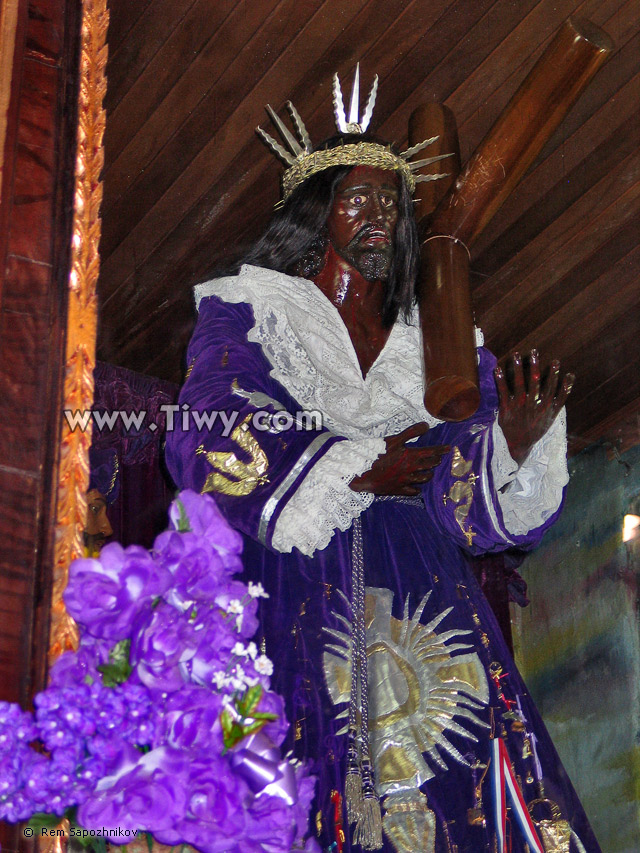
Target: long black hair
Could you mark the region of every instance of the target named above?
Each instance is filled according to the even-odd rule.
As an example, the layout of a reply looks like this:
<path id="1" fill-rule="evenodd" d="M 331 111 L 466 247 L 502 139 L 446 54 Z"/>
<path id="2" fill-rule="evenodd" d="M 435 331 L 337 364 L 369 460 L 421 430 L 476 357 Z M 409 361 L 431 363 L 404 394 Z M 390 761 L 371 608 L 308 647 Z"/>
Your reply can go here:
<path id="1" fill-rule="evenodd" d="M 353 166 L 335 166 L 312 175 L 294 190 L 281 207 L 277 209 L 263 234 L 236 266 L 246 263 L 312 279 L 320 271 L 324 258 L 327 240 L 326 223 L 333 204 L 336 187 L 351 170 Z M 419 259 L 419 245 L 411 195 L 403 175 L 398 173 L 399 183 L 398 216 L 395 233 L 395 249 L 388 279 L 385 284 L 385 299 L 383 307 L 383 322 L 387 327 L 392 325 L 400 313 L 407 319 L 414 302 L 414 291 Z M 329 138 L 315 150 L 323 150 L 360 142 L 382 142 L 372 137 L 350 134 Z"/>

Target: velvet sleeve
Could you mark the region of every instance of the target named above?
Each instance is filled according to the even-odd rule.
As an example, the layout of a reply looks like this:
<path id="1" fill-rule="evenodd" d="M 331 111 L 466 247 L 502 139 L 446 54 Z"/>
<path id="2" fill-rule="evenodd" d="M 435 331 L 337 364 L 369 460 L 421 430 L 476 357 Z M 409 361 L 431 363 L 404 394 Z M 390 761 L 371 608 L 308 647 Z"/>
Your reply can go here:
<path id="1" fill-rule="evenodd" d="M 473 417 L 461 423 L 444 423 L 429 431 L 425 444 L 449 444 L 452 449 L 435 471 L 433 479 L 423 487 L 423 495 L 426 506 L 441 529 L 474 555 L 516 547 L 525 549 L 534 547 L 559 513 L 568 476 L 566 461 L 566 439 L 563 413 L 556 420 L 547 434 L 532 449 L 519 469 L 509 454 L 505 439 L 497 423 L 498 398 L 492 373 L 497 361 L 489 351 L 479 349 L 479 362 L 481 405 Z"/>
<path id="2" fill-rule="evenodd" d="M 245 303 L 229 304 L 214 296 L 202 300 L 198 322 L 187 355 L 187 377 L 179 398 L 177 410 L 167 420 L 166 462 L 177 486 L 211 493 L 232 525 L 270 547 L 276 522 L 284 506 L 313 466 L 335 445 L 344 440 L 323 427 L 320 413 L 303 413 L 283 387 L 269 376 L 269 365 L 259 345 L 247 341 L 247 333 L 253 324 L 253 310 Z"/>

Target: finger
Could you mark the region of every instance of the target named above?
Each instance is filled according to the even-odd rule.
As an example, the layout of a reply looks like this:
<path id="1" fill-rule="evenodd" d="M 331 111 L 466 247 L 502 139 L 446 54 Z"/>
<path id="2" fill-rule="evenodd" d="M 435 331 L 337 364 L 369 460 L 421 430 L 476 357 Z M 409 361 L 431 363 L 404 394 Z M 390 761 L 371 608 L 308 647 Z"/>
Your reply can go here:
<path id="1" fill-rule="evenodd" d="M 503 369 L 498 365 L 494 370 L 494 376 L 498 393 L 500 411 L 503 412 L 508 408 L 508 404 L 510 397 L 509 389 L 507 384 L 505 375 Z"/>
<path id="2" fill-rule="evenodd" d="M 522 360 L 520 355 L 518 352 L 514 352 L 512 359 L 513 371 L 514 393 L 514 398 L 523 402 L 526 395 L 526 390 Z"/>
<path id="3" fill-rule="evenodd" d="M 412 439 L 425 434 L 429 431 L 429 425 L 423 421 L 412 425 L 396 435 L 390 437 L 390 440 L 394 442 L 394 443 L 403 444 Z"/>
<path id="4" fill-rule="evenodd" d="M 401 487 L 398 492 L 399 495 L 410 496 L 417 496 L 421 494 L 421 491 L 419 487 L 406 485 Z"/>
<path id="5" fill-rule="evenodd" d="M 565 404 L 575 382 L 575 375 L 571 373 L 567 373 L 564 378 L 560 389 L 553 403 L 553 408 L 554 416 L 557 415 Z"/>
<path id="6" fill-rule="evenodd" d="M 528 394 L 534 405 L 540 396 L 540 381 L 541 375 L 540 368 L 539 355 L 537 349 L 532 349 L 529 358 L 529 371 Z"/>
<path id="7" fill-rule="evenodd" d="M 547 376 L 545 386 L 542 393 L 541 398 L 545 407 L 548 408 L 553 405 L 553 401 L 557 394 L 560 381 L 560 362 L 555 358 L 551 363 L 548 375 Z"/>
<path id="8" fill-rule="evenodd" d="M 417 470 L 421 468 L 427 469 L 437 467 L 442 461 L 443 456 L 449 451 L 431 448 L 426 449 L 420 448 L 413 449 L 408 447 L 409 454 L 406 458 L 411 470 Z"/>
<path id="9" fill-rule="evenodd" d="M 421 484 L 428 482 L 432 479 L 434 475 L 434 471 L 424 470 L 419 470 L 421 471 L 416 471 L 408 475 L 407 480 L 408 483 Z"/>

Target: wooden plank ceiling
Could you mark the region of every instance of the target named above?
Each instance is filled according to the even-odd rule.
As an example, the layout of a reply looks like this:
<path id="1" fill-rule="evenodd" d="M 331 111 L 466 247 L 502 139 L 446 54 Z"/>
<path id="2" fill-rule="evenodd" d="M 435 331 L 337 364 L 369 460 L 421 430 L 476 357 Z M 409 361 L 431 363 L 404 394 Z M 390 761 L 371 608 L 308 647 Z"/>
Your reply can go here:
<path id="1" fill-rule="evenodd" d="M 472 153 L 562 22 L 569 16 L 588 18 L 608 31 L 616 43 L 615 51 L 475 247 L 472 258 L 474 307 L 490 347 L 500 356 L 536 345 L 544 357 L 557 356 L 578 375 L 568 413 L 574 450 L 597 438 L 612 441 L 625 429 L 637 432 L 640 409 L 640 247 L 640 116 L 640 15 L 637 0 L 312 0 L 110 0 L 105 183 L 101 253 L 99 358 L 179 383 L 185 349 L 193 324 L 190 288 L 260 233 L 278 196 L 279 167 L 253 132 L 257 123 L 268 124 L 263 106 L 268 102 L 281 112 L 288 97 L 294 101 L 316 142 L 333 132 L 330 83 L 334 69 L 349 82 L 356 61 L 360 59 L 365 88 L 376 71 L 381 79 L 372 130 L 403 145 L 411 109 L 425 101 L 444 101 L 457 116 L 463 162 Z"/>

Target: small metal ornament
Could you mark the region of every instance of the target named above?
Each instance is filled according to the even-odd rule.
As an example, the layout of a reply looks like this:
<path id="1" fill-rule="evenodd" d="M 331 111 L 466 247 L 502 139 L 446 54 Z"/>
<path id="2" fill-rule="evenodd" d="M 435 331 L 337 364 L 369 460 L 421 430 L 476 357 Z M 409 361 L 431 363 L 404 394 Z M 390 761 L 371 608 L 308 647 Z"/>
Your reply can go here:
<path id="1" fill-rule="evenodd" d="M 428 806 L 427 797 L 418 790 L 410 793 L 389 795 L 384 800 L 385 814 L 383 820 L 384 831 L 397 853 L 434 853 L 436 836 L 436 815 Z"/>
<path id="2" fill-rule="evenodd" d="M 482 785 L 488 769 L 487 764 L 479 781 L 474 788 L 474 807 L 467 809 L 467 821 L 470 826 L 475 826 L 486 827 L 486 820 L 483 808 L 482 795 Z M 475 767 L 474 769 L 474 777 L 475 775 Z"/>
<path id="3" fill-rule="evenodd" d="M 469 825 L 474 826 L 486 827 L 486 818 L 484 813 L 482 807 L 475 807 L 467 809 L 467 821 Z"/>
<path id="4" fill-rule="evenodd" d="M 531 801 L 528 805 L 529 812 L 542 840 L 545 853 L 570 853 L 570 846 L 572 831 L 569 822 L 563 819 L 558 805 L 553 801 L 546 798 L 538 798 Z M 551 814 L 551 819 L 534 820 L 533 814 L 534 806 L 544 804 L 549 807 Z"/>

